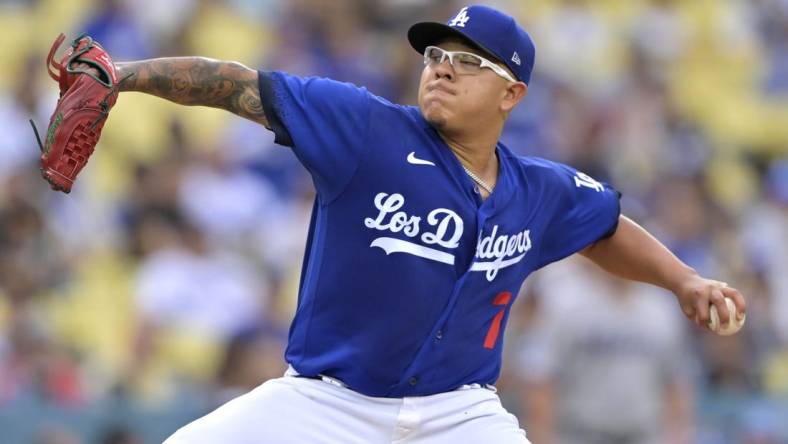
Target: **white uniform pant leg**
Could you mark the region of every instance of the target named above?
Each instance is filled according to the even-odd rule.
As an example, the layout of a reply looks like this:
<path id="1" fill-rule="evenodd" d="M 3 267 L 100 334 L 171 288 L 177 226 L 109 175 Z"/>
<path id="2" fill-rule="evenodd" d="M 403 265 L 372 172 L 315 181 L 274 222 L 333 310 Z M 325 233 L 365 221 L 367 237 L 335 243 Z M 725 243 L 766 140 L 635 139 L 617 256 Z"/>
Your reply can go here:
<path id="1" fill-rule="evenodd" d="M 398 432 L 392 444 L 435 444 L 452 443 L 475 444 L 530 444 L 524 430 L 520 428 L 517 418 L 503 407 L 498 396 L 494 391 L 484 388 L 473 388 L 417 398 L 404 398 L 398 425 Z M 408 419 L 418 422 L 418 426 L 409 431 L 407 425 Z"/>
<path id="2" fill-rule="evenodd" d="M 248 393 L 232 400 L 205 416 L 183 427 L 166 440 L 164 444 L 212 444 L 223 443 L 246 444 L 356 444 L 389 443 L 392 429 L 401 403 L 401 399 L 370 398 L 344 388 L 337 387 L 323 381 L 305 378 L 287 376 L 270 380 Z"/>
<path id="3" fill-rule="evenodd" d="M 250 444 L 266 443 L 275 444 L 437 444 L 453 443 L 474 444 L 530 444 L 515 417 L 506 411 L 493 391 L 482 388 L 455 391 L 423 397 L 389 398 L 368 397 L 343 387 L 319 380 L 288 376 L 268 381 L 252 391 L 230 401 L 213 412 L 183 427 L 167 440 L 165 444 L 207 444 L 219 443 Z"/>

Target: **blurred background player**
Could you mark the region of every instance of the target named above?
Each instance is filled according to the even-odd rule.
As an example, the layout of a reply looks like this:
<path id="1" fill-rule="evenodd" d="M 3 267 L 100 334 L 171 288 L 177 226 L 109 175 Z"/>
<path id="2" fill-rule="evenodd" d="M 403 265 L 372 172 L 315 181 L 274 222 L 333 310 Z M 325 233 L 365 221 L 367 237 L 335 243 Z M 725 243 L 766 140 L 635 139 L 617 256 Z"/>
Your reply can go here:
<path id="1" fill-rule="evenodd" d="M 573 444 L 624 444 L 691 443 L 691 426 L 693 422 L 692 365 L 684 321 L 670 300 L 661 291 L 608 276 L 577 260 L 569 260 L 550 267 L 537 274 L 527 286 L 529 297 L 538 298 L 532 324 L 522 336 L 518 373 L 525 383 L 521 391 L 528 418 L 526 428 L 534 442 Z"/>

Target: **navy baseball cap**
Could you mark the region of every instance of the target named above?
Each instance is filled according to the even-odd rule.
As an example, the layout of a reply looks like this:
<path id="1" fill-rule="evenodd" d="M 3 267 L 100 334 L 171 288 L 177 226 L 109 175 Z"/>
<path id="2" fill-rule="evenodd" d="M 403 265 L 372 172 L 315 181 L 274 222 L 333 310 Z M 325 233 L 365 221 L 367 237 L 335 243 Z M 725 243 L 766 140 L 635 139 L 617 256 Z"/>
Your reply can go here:
<path id="1" fill-rule="evenodd" d="M 514 18 L 490 7 L 478 5 L 472 5 L 461 9 L 456 15 L 445 24 L 434 22 L 423 22 L 413 25 L 408 32 L 408 38 L 413 48 L 422 54 L 427 47 L 435 44 L 446 38 L 459 37 L 470 42 L 494 56 L 508 67 L 517 79 L 527 84 L 529 83 L 535 59 L 535 48 L 532 40 L 528 33 L 515 22 Z"/>

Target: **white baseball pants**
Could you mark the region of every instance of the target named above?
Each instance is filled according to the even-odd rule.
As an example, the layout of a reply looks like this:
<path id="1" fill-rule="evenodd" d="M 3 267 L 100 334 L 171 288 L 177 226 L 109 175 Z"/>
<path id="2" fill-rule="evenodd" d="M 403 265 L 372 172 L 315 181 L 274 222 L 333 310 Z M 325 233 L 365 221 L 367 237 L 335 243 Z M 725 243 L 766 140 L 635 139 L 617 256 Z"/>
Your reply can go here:
<path id="1" fill-rule="evenodd" d="M 505 410 L 494 390 L 473 386 L 431 396 L 396 398 L 368 397 L 346 388 L 340 382 L 330 378 L 312 379 L 293 376 L 290 370 L 286 376 L 268 381 L 250 392 L 230 401 L 213 412 L 183 427 L 166 440 L 164 444 L 209 444 L 223 443 L 246 444 L 441 444 L 447 443 L 480 444 L 529 444 L 524 431 L 519 426 L 517 419 Z"/>

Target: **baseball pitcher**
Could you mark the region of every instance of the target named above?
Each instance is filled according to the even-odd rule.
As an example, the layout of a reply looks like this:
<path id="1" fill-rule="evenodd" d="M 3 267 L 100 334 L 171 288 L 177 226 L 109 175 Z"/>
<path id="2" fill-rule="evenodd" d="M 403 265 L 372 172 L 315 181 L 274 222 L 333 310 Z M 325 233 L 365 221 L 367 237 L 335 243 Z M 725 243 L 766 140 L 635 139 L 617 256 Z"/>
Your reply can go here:
<path id="1" fill-rule="evenodd" d="M 741 293 L 722 282 L 701 277 L 634 222 L 620 214 L 618 191 L 570 167 L 544 159 L 518 156 L 498 141 L 509 113 L 526 97 L 535 59 L 535 47 L 528 33 L 506 14 L 483 5 L 464 7 L 446 23 L 421 22 L 409 28 L 408 41 L 425 58 L 416 107 L 393 104 L 359 87 L 322 78 L 299 78 L 283 72 L 256 71 L 240 64 L 191 56 L 109 64 L 98 53 L 93 60 L 78 57 L 64 60 L 66 72 L 82 83 L 104 79 L 102 93 L 138 91 L 185 105 L 200 105 L 225 109 L 273 130 L 276 142 L 291 149 L 311 175 L 317 192 L 306 246 L 298 302 L 285 357 L 290 367 L 285 376 L 268 382 L 177 431 L 166 443 L 527 443 L 526 433 L 502 406 L 493 386 L 501 368 L 502 337 L 510 308 L 524 279 L 534 270 L 578 252 L 613 274 L 672 290 L 686 317 L 705 326 L 713 303 L 724 323 L 730 320 L 725 298 L 732 298 L 741 317 L 746 305 Z M 87 149 L 69 163 L 54 158 L 76 150 L 57 144 L 68 141 L 71 133 L 60 135 L 70 116 L 65 113 L 44 145 L 45 175 L 61 189 L 71 185 L 98 137 L 93 126 Z M 110 110 L 99 102 L 86 127 Z M 97 65 L 109 73 L 88 78 L 78 67 L 93 74 Z M 62 172 L 52 165 L 72 165 Z"/>

